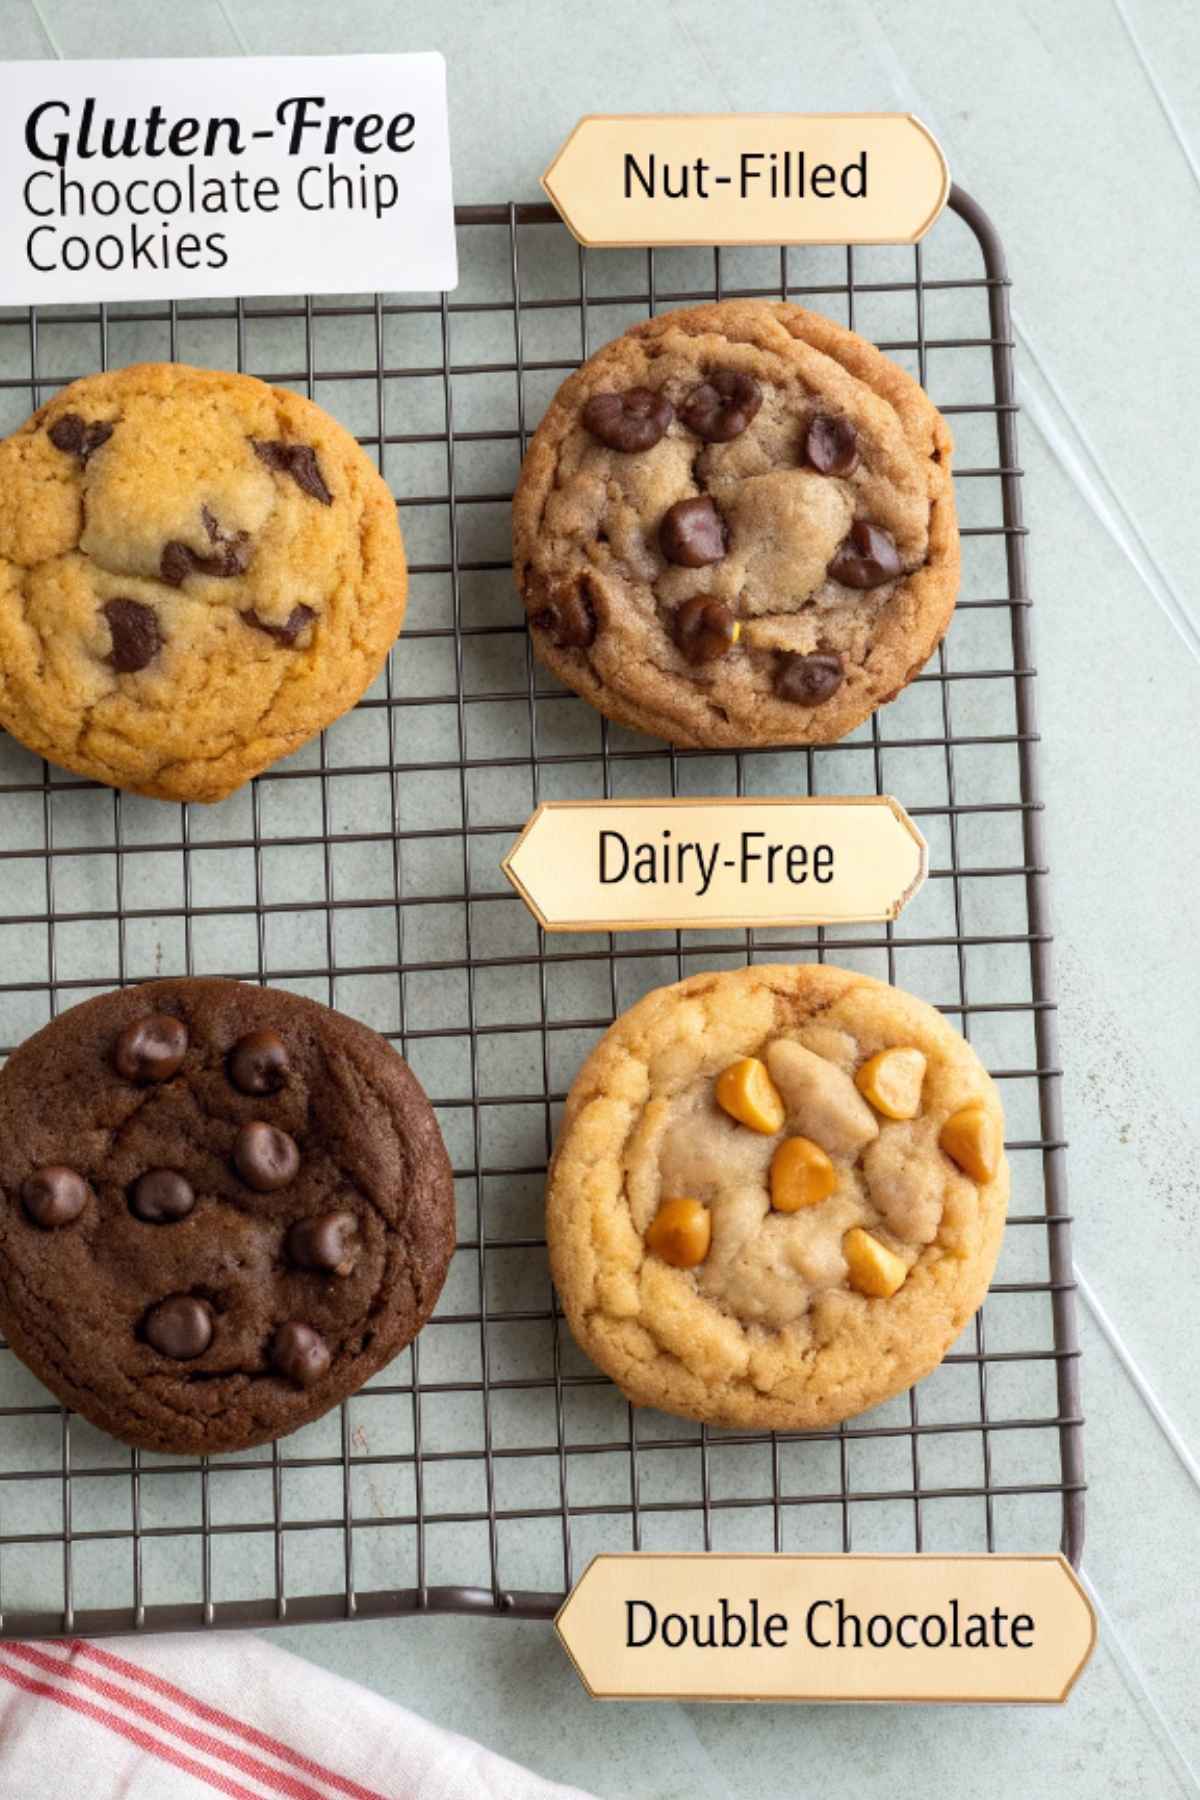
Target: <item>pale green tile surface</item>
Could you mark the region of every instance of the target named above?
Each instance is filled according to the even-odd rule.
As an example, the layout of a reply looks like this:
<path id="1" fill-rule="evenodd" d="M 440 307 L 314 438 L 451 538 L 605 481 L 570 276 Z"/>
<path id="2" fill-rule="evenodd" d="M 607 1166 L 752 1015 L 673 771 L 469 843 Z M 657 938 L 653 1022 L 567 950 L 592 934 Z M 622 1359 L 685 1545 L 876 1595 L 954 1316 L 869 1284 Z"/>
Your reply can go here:
<path id="1" fill-rule="evenodd" d="M 1014 273 L 1040 685 L 1047 818 L 1060 949 L 1061 1024 L 1078 1258 L 1090 1291 L 1193 1460 L 1189 1473 L 1089 1311 L 1082 1310 L 1089 1494 L 1087 1569 L 1106 1610 L 1107 1640 L 1066 1711 L 602 1707 L 586 1702 L 544 1626 L 454 1619 L 300 1629 L 278 1634 L 287 1646 L 557 1776 L 607 1795 L 893 1796 L 1167 1796 L 1200 1794 L 1194 1650 L 1200 1359 L 1196 1070 L 1200 1065 L 1195 896 L 1200 887 L 1200 811 L 1195 802 L 1199 684 L 1195 539 L 1200 32 L 1191 0 L 1073 0 L 957 6 L 920 0 L 755 3 L 528 0 L 523 4 L 199 0 L 190 6 L 41 0 L 53 47 L 66 56 L 441 48 L 449 62 L 457 198 L 464 201 L 533 196 L 538 173 L 579 113 L 593 111 L 913 108 L 940 133 L 955 173 L 997 219 Z M 6 55 L 46 54 L 33 8 L 8 0 L 0 9 Z"/>

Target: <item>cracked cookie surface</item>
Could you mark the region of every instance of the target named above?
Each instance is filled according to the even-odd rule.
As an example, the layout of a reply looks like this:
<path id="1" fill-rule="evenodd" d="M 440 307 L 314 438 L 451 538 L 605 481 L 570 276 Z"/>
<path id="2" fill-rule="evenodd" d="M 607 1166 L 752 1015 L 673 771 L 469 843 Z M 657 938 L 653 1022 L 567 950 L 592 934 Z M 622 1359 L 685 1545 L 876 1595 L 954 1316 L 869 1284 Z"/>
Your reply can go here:
<path id="1" fill-rule="evenodd" d="M 548 1182 L 548 1238 L 553 1275 L 576 1340 L 636 1403 L 723 1425 L 784 1429 L 820 1429 L 899 1393 L 934 1368 L 983 1299 L 999 1252 L 1010 1184 L 997 1089 L 968 1044 L 927 1004 L 882 982 L 831 966 L 805 963 L 702 974 L 650 994 L 619 1018 L 581 1069 L 568 1096 Z"/>
<path id="2" fill-rule="evenodd" d="M 436 1304 L 454 1245 L 454 1194 L 450 1165 L 431 1105 L 405 1062 L 369 1028 L 300 996 L 224 980 L 194 978 L 157 982 L 100 996 L 62 1014 L 14 1053 L 0 1073 L 0 1325 L 10 1345 L 64 1403 L 132 1446 L 190 1454 L 237 1450 L 299 1428 L 356 1390 L 412 1339 Z"/>
<path id="3" fill-rule="evenodd" d="M 340 425 L 311 401 L 248 376 L 168 364 L 144 364 L 83 378 L 62 391 L 0 446 L 0 725 L 39 756 L 107 784 L 166 799 L 216 801 L 303 743 L 353 704 L 377 676 L 403 622 L 408 578 L 394 500 L 366 453 Z"/>
<path id="4" fill-rule="evenodd" d="M 858 335 L 798 306 L 733 300 L 655 317 L 602 348 L 560 389 L 529 446 L 514 501 L 514 570 L 539 657 L 557 676 L 617 722 L 685 747 L 833 742 L 898 693 L 929 658 L 949 623 L 959 583 L 959 548 L 950 472 L 951 436 L 940 414 L 914 379 Z"/>

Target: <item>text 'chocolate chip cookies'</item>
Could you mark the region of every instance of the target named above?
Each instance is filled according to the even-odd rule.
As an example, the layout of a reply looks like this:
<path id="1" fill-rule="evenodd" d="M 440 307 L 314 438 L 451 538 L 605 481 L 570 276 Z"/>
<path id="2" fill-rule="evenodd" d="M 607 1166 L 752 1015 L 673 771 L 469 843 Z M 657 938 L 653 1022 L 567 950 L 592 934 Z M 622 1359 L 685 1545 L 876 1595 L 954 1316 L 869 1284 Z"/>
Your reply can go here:
<path id="1" fill-rule="evenodd" d="M 244 375 L 147 363 L 84 378 L 61 392 L 0 446 L 0 725 L 40 756 L 111 785 L 166 799 L 216 801 L 303 743 L 351 706 L 377 676 L 403 622 L 408 578 L 394 500 L 370 459 L 345 429 L 309 400 Z"/>
<path id="2" fill-rule="evenodd" d="M 432 1108 L 405 1062 L 369 1028 L 300 996 L 223 980 L 194 977 L 109 993 L 64 1013 L 23 1045 L 0 1071 L 0 1326 L 11 1346 L 64 1403 L 130 1445 L 195 1455 L 245 1448 L 306 1424 L 352 1393 L 410 1342 L 435 1306 L 455 1243 L 452 1173 Z"/>
<path id="3" fill-rule="evenodd" d="M 635 1403 L 737 1428 L 819 1429 L 880 1403 L 932 1371 L 984 1298 L 1001 1243 L 1009 1188 L 1001 1109 L 994 1084 L 971 1048 L 932 1007 L 879 981 L 827 965 L 761 966 L 694 977 L 646 996 L 615 1023 L 582 1068 L 570 1091 L 549 1175 L 548 1238 L 554 1278 L 575 1338 Z"/>
<path id="4" fill-rule="evenodd" d="M 537 652 L 552 672 L 616 721 L 685 747 L 833 742 L 898 693 L 925 663 L 948 627 L 959 584 L 959 548 L 950 472 L 951 438 L 944 421 L 916 381 L 857 334 L 796 306 L 736 300 L 658 316 L 601 349 L 560 390 L 531 442 L 514 501 L 514 570 Z"/>

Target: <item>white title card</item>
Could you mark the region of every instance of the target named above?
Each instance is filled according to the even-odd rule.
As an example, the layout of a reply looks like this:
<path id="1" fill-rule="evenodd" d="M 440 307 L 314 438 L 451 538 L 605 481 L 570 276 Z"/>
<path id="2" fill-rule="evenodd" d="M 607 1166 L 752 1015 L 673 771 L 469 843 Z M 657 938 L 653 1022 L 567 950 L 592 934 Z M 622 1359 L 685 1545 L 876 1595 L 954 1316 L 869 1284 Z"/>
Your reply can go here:
<path id="1" fill-rule="evenodd" d="M 454 288 L 457 278 L 444 59 L 437 53 L 228 59 L 0 63 L 0 304 L 29 304 L 326 292 L 431 291 Z"/>

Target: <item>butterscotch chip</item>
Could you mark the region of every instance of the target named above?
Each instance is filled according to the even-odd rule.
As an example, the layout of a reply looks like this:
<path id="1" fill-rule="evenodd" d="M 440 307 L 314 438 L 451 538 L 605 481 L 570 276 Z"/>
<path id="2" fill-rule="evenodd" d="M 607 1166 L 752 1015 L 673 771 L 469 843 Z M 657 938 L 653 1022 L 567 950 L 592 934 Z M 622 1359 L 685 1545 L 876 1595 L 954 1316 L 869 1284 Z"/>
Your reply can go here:
<path id="1" fill-rule="evenodd" d="M 673 1267 L 692 1268 L 701 1263 L 706 1255 L 711 1241 L 711 1219 L 707 1209 L 699 1202 L 683 1196 L 665 1200 L 647 1231 L 645 1240 L 647 1248 Z"/>
<path id="2" fill-rule="evenodd" d="M 771 1135 L 781 1128 L 785 1115 L 784 1104 L 763 1063 L 758 1058 L 741 1058 L 723 1071 L 716 1081 L 714 1093 L 717 1103 L 733 1118 L 755 1132 Z"/>
<path id="3" fill-rule="evenodd" d="M 893 1120 L 911 1119 L 919 1113 L 926 1066 L 926 1060 L 922 1052 L 910 1046 L 895 1046 L 870 1056 L 855 1074 L 856 1086 L 876 1111 Z"/>
<path id="4" fill-rule="evenodd" d="M 985 1182 L 992 1180 L 1002 1158 L 1003 1148 L 1001 1122 L 979 1101 L 966 1106 L 946 1120 L 939 1135 L 939 1147 L 975 1180 Z"/>
<path id="5" fill-rule="evenodd" d="M 634 1402 L 737 1428 L 818 1429 L 870 1407 L 911 1385 L 940 1361 L 984 1296 L 998 1252 L 1008 1197 L 1009 1171 L 1001 1154 L 989 1180 L 975 1181 L 938 1145 L 948 1123 L 978 1108 L 1000 1143 L 1004 1127 L 998 1095 L 972 1049 L 934 1008 L 878 980 L 826 965 L 803 964 L 701 974 L 650 994 L 617 1020 L 584 1065 L 569 1093 L 548 1183 L 548 1238 L 552 1269 L 570 1327 L 581 1345 Z M 876 1113 L 855 1085 L 855 1073 L 895 1049 L 921 1055 L 924 1067 L 916 1115 L 895 1120 Z M 708 1231 L 702 1256 L 672 1260 L 654 1248 L 681 1207 Z M 762 1079 L 781 1103 L 752 1129 L 727 1103 Z"/>
<path id="6" fill-rule="evenodd" d="M 865 340 L 822 316 L 793 305 L 733 300 L 657 316 L 600 349 L 558 392 L 530 444 L 514 500 L 514 572 L 539 656 L 554 673 L 617 722 L 688 747 L 821 743 L 838 739 L 905 686 L 928 659 L 949 624 L 958 586 L 959 558 L 947 425 L 917 382 Z M 727 655 L 696 657 L 692 637 L 677 630 L 681 606 L 704 600 L 726 609 L 743 627 Z M 586 578 L 597 630 L 576 642 L 544 626 L 547 594 L 570 591 Z"/>
<path id="7" fill-rule="evenodd" d="M 801 1135 L 783 1140 L 772 1159 L 770 1175 L 771 1202 L 776 1211 L 790 1213 L 819 1203 L 835 1191 L 839 1179 L 833 1162 L 819 1146 Z"/>
<path id="8" fill-rule="evenodd" d="M 907 1276 L 907 1265 L 903 1257 L 892 1251 L 876 1237 L 861 1227 L 853 1227 L 843 1239 L 843 1253 L 847 1261 L 849 1282 L 855 1291 L 869 1298 L 891 1298 L 902 1286 Z"/>
<path id="9" fill-rule="evenodd" d="M 305 742 L 354 703 L 377 676 L 403 622 L 408 577 L 394 500 L 370 459 L 349 433 L 311 400 L 244 375 L 166 364 L 144 364 L 86 377 L 68 386 L 0 445 L 0 727 L 52 762 L 112 786 L 171 800 L 217 801 Z"/>

